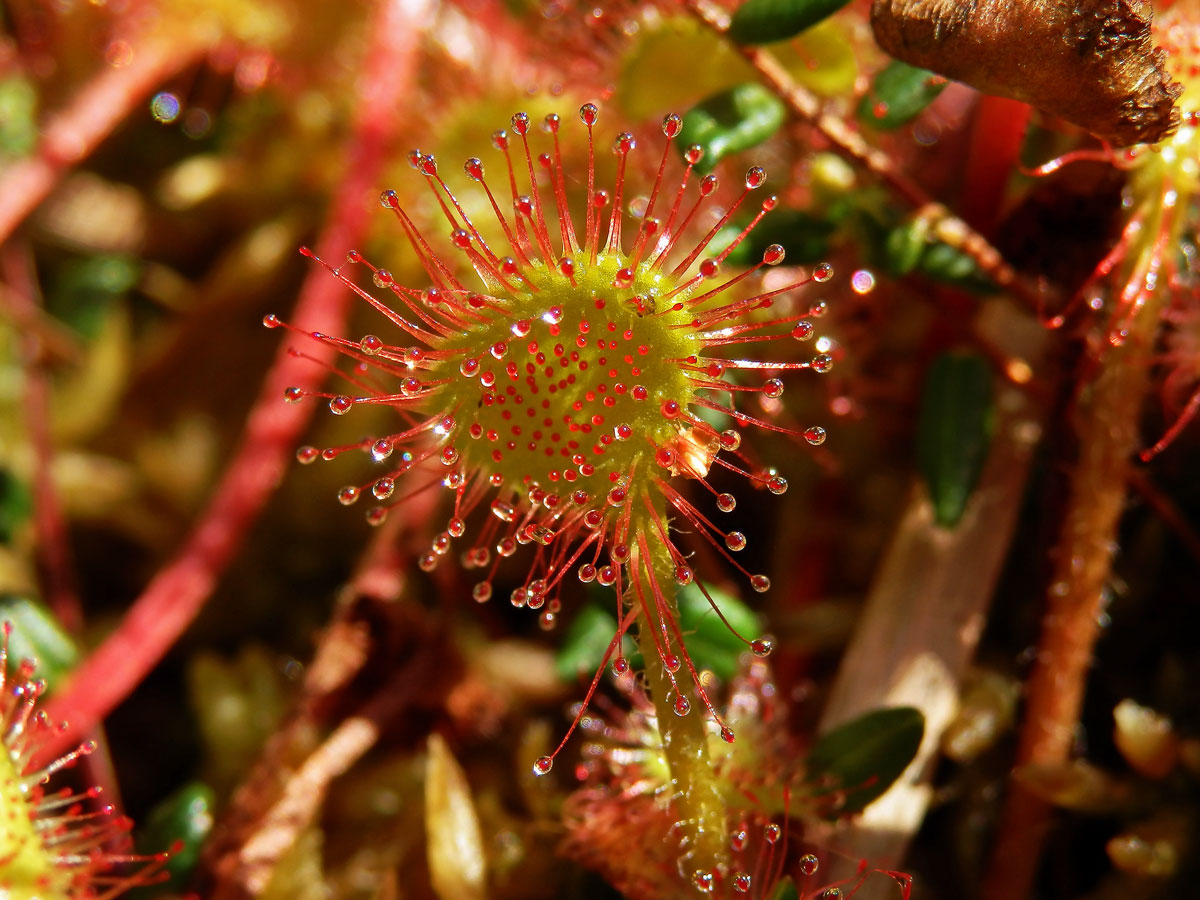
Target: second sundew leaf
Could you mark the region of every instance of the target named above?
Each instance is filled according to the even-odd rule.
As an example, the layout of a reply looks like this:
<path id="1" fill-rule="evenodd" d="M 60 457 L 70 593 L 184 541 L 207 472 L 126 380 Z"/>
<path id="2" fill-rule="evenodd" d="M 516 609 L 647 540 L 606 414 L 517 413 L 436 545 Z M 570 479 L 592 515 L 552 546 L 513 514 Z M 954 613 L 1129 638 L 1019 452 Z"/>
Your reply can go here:
<path id="1" fill-rule="evenodd" d="M 875 76 L 870 91 L 861 98 L 856 114 L 858 119 L 863 123 L 882 130 L 895 129 L 913 120 L 941 93 L 947 83 L 945 79 L 928 70 L 914 67 L 897 60 L 892 62 Z"/>
<path id="2" fill-rule="evenodd" d="M 785 120 L 786 108 L 778 98 L 763 86 L 749 82 L 711 96 L 690 110 L 684 117 L 677 144 L 682 150 L 695 144 L 704 148 L 704 156 L 696 168 L 706 174 L 725 156 L 757 146 L 775 134 Z"/>
<path id="3" fill-rule="evenodd" d="M 924 716 L 914 707 L 896 707 L 875 710 L 840 726 L 819 738 L 809 755 L 806 763 L 809 782 L 828 781 L 844 794 L 844 800 L 832 813 L 837 816 L 856 814 L 879 797 L 895 782 L 915 757 L 924 735 Z"/>
<path id="4" fill-rule="evenodd" d="M 917 452 L 918 464 L 928 488 L 936 522 L 943 528 L 951 528 L 960 520 L 981 473 L 990 443 L 993 424 L 992 376 L 988 361 L 977 354 L 945 353 L 934 361 L 926 378 L 917 429 Z"/>
<path id="5" fill-rule="evenodd" d="M 748 0 L 737 9 L 732 19 L 728 33 L 731 38 L 743 44 L 766 44 L 790 38 L 828 17 L 848 4 L 849 0 Z"/>

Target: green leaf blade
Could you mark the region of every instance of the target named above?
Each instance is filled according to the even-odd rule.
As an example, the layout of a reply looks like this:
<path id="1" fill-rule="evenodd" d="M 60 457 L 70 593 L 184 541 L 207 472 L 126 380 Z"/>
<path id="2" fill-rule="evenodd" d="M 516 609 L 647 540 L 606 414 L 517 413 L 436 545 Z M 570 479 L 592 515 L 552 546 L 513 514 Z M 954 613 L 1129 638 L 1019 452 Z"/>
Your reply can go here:
<path id="1" fill-rule="evenodd" d="M 917 461 L 928 488 L 936 522 L 943 528 L 951 528 L 958 523 L 978 482 L 991 441 L 993 417 L 992 376 L 988 361 L 978 354 L 945 353 L 935 360 L 928 373 L 923 394 L 917 432 Z"/>
<path id="2" fill-rule="evenodd" d="M 836 815 L 847 815 L 859 812 L 889 789 L 916 756 L 924 734 L 924 716 L 914 707 L 896 707 L 875 710 L 836 728 L 819 739 L 806 760 L 809 779 L 829 779 L 845 792 L 845 800 L 836 811 Z"/>
<path id="3" fill-rule="evenodd" d="M 791 38 L 828 17 L 848 4 L 849 0 L 748 0 L 737 9 L 732 19 L 728 33 L 733 40 L 745 44 L 767 44 Z"/>
<path id="4" fill-rule="evenodd" d="M 700 145 L 705 154 L 696 168 L 701 173 L 710 172 L 721 159 L 728 155 L 757 146 L 775 134 L 786 118 L 786 107 L 776 96 L 760 85 L 750 81 L 709 97 L 684 114 L 682 129 L 677 143 L 682 151 L 692 145 Z"/>

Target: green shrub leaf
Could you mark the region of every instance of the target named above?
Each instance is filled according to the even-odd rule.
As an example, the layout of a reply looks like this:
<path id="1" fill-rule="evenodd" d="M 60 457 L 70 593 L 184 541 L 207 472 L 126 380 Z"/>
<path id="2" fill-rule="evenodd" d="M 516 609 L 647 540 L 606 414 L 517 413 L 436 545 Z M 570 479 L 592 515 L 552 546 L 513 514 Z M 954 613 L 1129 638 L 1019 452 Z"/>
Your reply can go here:
<path id="1" fill-rule="evenodd" d="M 785 121 L 786 111 L 784 104 L 767 89 L 756 83 L 745 83 L 709 97 L 693 108 L 683 118 L 683 125 L 677 143 L 681 151 L 696 143 L 704 149 L 704 156 L 697 166 L 697 171 L 708 172 L 726 155 L 751 148 L 770 138 Z"/>
<path id="2" fill-rule="evenodd" d="M 731 38 L 743 44 L 766 44 L 790 38 L 821 21 L 846 6 L 849 0 L 748 0 L 736 10 L 728 32 Z"/>
<path id="3" fill-rule="evenodd" d="M 947 82 L 931 71 L 911 66 L 899 61 L 893 61 L 876 75 L 870 91 L 861 98 L 857 111 L 857 118 L 865 124 L 884 130 L 895 129 L 911 121 L 941 93 Z"/>
<path id="4" fill-rule="evenodd" d="M 926 378 L 918 424 L 917 439 L 918 464 L 928 487 L 936 521 L 942 527 L 951 528 L 958 522 L 977 483 L 989 448 L 993 421 L 992 375 L 988 362 L 978 354 L 948 353 L 940 356 L 933 363 Z"/>
<path id="5" fill-rule="evenodd" d="M 73 639 L 67 634 L 51 611 L 39 602 L 17 594 L 0 594 L 0 622 L 12 623 L 12 633 L 9 639 L 9 657 L 14 660 L 29 659 L 37 664 L 37 677 L 46 680 L 49 695 L 78 661 L 78 650 Z"/>
<path id="6" fill-rule="evenodd" d="M 808 778 L 815 779 L 826 777 L 832 779 L 845 794 L 845 803 L 838 808 L 837 815 L 856 814 L 884 793 L 896 780 L 916 755 L 924 733 L 924 717 L 920 711 L 911 707 L 896 707 L 872 711 L 827 733 L 820 738 L 810 753 L 807 762 Z"/>
<path id="7" fill-rule="evenodd" d="M 186 886 L 199 859 L 203 844 L 213 826 L 215 797 L 212 789 L 202 782 L 194 781 L 187 784 L 158 804 L 150 813 L 140 831 L 137 844 L 142 853 L 154 853 L 175 848 L 166 866 L 169 877 L 167 885 L 174 890 L 180 890 Z M 158 897 L 162 892 L 160 887 L 153 895 Z"/>

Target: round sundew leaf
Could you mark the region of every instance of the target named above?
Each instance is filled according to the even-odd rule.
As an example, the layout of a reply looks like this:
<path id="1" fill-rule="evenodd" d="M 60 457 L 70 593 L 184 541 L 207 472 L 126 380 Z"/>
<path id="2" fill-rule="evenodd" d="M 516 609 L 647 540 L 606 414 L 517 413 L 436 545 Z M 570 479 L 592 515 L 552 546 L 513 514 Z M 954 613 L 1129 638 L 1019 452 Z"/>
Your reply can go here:
<path id="1" fill-rule="evenodd" d="M 0 594 L 0 622 L 10 622 L 13 627 L 9 642 L 9 657 L 15 661 L 29 659 L 36 663 L 38 677 L 46 680 L 49 694 L 78 661 L 78 650 L 73 640 L 63 629 L 51 611 L 40 603 L 18 594 Z"/>
<path id="2" fill-rule="evenodd" d="M 748 0 L 737 9 L 732 19 L 728 33 L 733 40 L 746 44 L 765 44 L 789 38 L 814 25 L 846 6 L 849 0 Z"/>
<path id="3" fill-rule="evenodd" d="M 892 62 L 875 76 L 870 91 L 861 98 L 856 113 L 857 118 L 863 123 L 882 130 L 895 129 L 911 121 L 925 109 L 941 92 L 947 83 L 945 79 L 928 70 L 912 66 L 898 60 Z"/>
<path id="4" fill-rule="evenodd" d="M 756 83 L 748 82 L 707 98 L 688 112 L 683 118 L 683 127 L 676 143 L 682 151 L 692 145 L 700 145 L 704 150 L 704 155 L 696 168 L 703 173 L 709 172 L 725 156 L 757 146 L 772 136 L 784 122 L 787 110 L 782 102 L 764 87 Z"/>
<path id="5" fill-rule="evenodd" d="M 211 788 L 202 782 L 194 781 L 188 783 L 154 807 L 139 830 L 138 845 L 142 853 L 155 853 L 171 847 L 176 848 L 166 866 L 169 878 L 165 886 L 178 891 L 186 886 L 199 859 L 203 843 L 213 828 L 215 796 Z"/>
<path id="6" fill-rule="evenodd" d="M 937 523 L 944 528 L 953 527 L 960 519 L 980 476 L 990 443 L 993 423 L 993 402 L 991 369 L 986 359 L 976 354 L 949 353 L 939 356 L 933 363 L 926 378 L 917 429 L 917 450 L 918 464 L 928 488 Z"/>
<path id="7" fill-rule="evenodd" d="M 895 707 L 875 710 L 840 726 L 820 737 L 808 756 L 806 765 L 809 781 L 829 777 L 845 794 L 845 802 L 837 809 L 837 816 L 858 813 L 885 792 L 899 777 L 916 755 L 924 734 L 924 716 L 914 707 Z"/>

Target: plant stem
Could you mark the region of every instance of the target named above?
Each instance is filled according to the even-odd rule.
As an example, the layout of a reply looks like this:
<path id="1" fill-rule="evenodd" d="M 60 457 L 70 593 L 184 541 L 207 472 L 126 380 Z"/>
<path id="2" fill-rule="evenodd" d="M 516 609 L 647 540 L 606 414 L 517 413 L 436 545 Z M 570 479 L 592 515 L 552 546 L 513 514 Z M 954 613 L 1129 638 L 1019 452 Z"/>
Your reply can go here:
<path id="1" fill-rule="evenodd" d="M 760 74 L 767 83 L 798 117 L 808 123 L 830 142 L 836 152 L 870 172 L 916 209 L 916 215 L 934 222 L 934 232 L 938 239 L 970 256 L 997 286 L 1021 300 L 1028 308 L 1036 310 L 1044 307 L 1045 301 L 1038 289 L 1022 281 L 996 248 L 982 235 L 931 197 L 922 187 L 901 171 L 887 153 L 868 144 L 861 134 L 838 116 L 825 112 L 818 96 L 794 80 L 779 60 L 768 51 L 734 43 L 734 47 Z M 729 14 L 710 0 L 684 0 L 685 7 L 707 26 L 719 34 L 725 34 L 729 27 Z"/>
<path id="2" fill-rule="evenodd" d="M 1054 766 L 1068 762 L 1103 612 L 1120 520 L 1133 470 L 1131 458 L 1140 443 L 1139 424 L 1143 401 L 1151 385 L 1151 368 L 1160 321 L 1167 303 L 1168 274 L 1161 271 L 1166 257 L 1175 251 L 1188 200 L 1172 188 L 1187 181 L 1173 178 L 1168 163 L 1152 156 L 1130 178 L 1135 212 L 1130 227 L 1135 237 L 1111 292 L 1121 300 L 1116 315 L 1129 318 L 1107 327 L 1101 339 L 1110 339 L 1117 328 L 1127 332 L 1119 346 L 1107 347 L 1094 365 L 1094 377 L 1080 386 L 1075 417 L 1079 453 L 1054 561 L 1039 644 L 1027 689 L 1027 701 L 1015 766 Z M 1013 783 L 998 827 L 990 874 L 983 887 L 984 900 L 1015 900 L 1029 896 L 1052 811 L 1046 802 Z"/>
<path id="3" fill-rule="evenodd" d="M 662 659 L 664 652 L 684 659 L 684 650 L 675 637 L 656 630 L 657 623 L 669 617 L 678 622 L 678 607 L 674 587 L 674 563 L 665 542 L 642 540 L 631 556 L 630 563 L 634 584 L 629 593 L 631 603 L 647 605 L 658 601 L 664 607 L 653 617 L 648 612 L 639 618 L 636 639 L 641 654 L 663 744 L 663 754 L 669 768 L 673 790 L 672 803 L 691 841 L 687 856 L 689 867 L 696 871 L 713 872 L 723 869 L 728 858 L 728 847 L 725 805 L 715 780 L 708 749 L 706 711 L 696 703 L 688 714 L 681 716 L 674 710 L 675 690 Z M 680 693 L 687 693 L 684 686 L 693 679 L 687 669 L 681 668 L 675 677 L 680 684 Z M 655 512 L 658 521 L 668 521 L 660 497 Z M 644 571 L 648 584 L 639 583 Z"/>
<path id="4" fill-rule="evenodd" d="M 220 574 L 239 550 L 245 533 L 283 476 L 290 454 L 315 406 L 285 404 L 282 391 L 290 384 L 317 390 L 325 371 L 310 358 L 329 359 L 334 354 L 317 344 L 306 352 L 310 359 L 293 356 L 287 346 L 281 346 L 266 377 L 240 443 L 212 500 L 177 555 L 154 578 L 105 642 L 77 669 L 67 687 L 49 705 L 51 720 L 67 720 L 71 725 L 46 753 L 58 753 L 110 712 L 158 662 L 196 616 L 215 587 Z M 379 6 L 369 33 L 376 37 L 368 50 L 359 92 L 359 115 L 345 174 L 317 248 L 322 255 L 333 258 L 345 254 L 364 234 L 371 206 L 366 200 L 386 160 L 394 129 L 405 118 L 398 114 L 411 94 L 421 28 L 430 0 L 391 0 Z M 353 295 L 322 269 L 314 267 L 302 290 L 294 315 L 306 328 L 341 334 Z"/>

